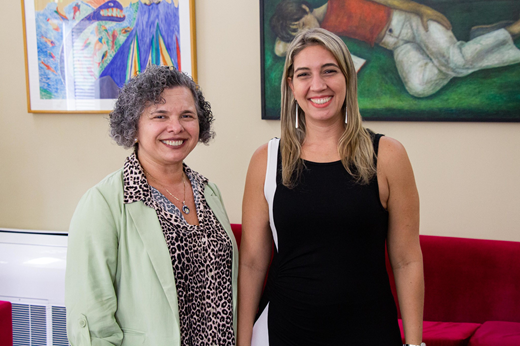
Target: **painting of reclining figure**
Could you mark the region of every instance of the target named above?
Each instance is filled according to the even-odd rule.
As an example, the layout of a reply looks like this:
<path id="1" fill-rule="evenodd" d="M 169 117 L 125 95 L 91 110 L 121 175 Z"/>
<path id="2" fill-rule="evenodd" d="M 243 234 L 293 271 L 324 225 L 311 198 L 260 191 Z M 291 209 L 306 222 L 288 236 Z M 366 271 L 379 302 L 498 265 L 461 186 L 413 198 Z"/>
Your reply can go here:
<path id="1" fill-rule="evenodd" d="M 53 0 L 25 0 L 25 13 L 27 44 L 27 58 L 30 89 L 30 104 L 32 111 L 77 111 L 81 112 L 110 110 L 121 88 L 128 79 L 143 71 L 150 64 L 170 66 L 193 75 L 190 53 L 190 32 L 183 34 L 182 23 L 182 7 L 180 3 L 188 4 L 190 1 L 176 0 L 65 0 L 57 2 Z"/>
<path id="2" fill-rule="evenodd" d="M 337 34 L 344 39 L 353 55 L 358 74 L 360 109 L 364 118 L 370 120 L 512 121 L 520 121 L 520 48 L 520 2 L 513 0 L 500 1 L 484 0 L 465 1 L 459 0 L 327 0 L 313 1 L 291 0 L 263 0 L 263 72 L 264 100 L 263 119 L 279 118 L 279 82 L 286 50 L 296 33 L 307 28 L 322 27 Z"/>

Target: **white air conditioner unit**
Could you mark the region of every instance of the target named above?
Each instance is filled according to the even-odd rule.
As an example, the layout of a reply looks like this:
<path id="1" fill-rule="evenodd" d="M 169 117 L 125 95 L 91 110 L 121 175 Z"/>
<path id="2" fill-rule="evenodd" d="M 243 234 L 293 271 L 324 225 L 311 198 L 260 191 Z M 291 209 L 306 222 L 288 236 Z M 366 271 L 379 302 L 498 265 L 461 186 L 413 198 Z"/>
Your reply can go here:
<path id="1" fill-rule="evenodd" d="M 66 334 L 66 315 L 64 303 L 66 257 L 67 249 L 67 234 L 38 231 L 29 231 L 6 229 L 0 229 L 0 300 L 12 302 L 13 336 L 13 346 L 40 346 L 62 346 L 69 345 Z"/>

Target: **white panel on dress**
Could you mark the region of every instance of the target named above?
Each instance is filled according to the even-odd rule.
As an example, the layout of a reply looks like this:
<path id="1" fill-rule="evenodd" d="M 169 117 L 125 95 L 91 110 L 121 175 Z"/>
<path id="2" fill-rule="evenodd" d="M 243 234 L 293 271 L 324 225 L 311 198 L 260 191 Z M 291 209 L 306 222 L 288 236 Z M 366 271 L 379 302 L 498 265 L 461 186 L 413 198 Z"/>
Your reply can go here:
<path id="1" fill-rule="evenodd" d="M 276 228 L 274 223 L 273 214 L 273 202 L 276 189 L 277 185 L 276 180 L 277 171 L 278 155 L 278 150 L 280 139 L 278 138 L 274 138 L 269 141 L 268 146 L 268 154 L 266 175 L 264 187 L 264 194 L 269 206 L 269 216 L 270 224 L 276 251 L 278 251 L 278 241 Z"/>
<path id="2" fill-rule="evenodd" d="M 251 346 L 269 346 L 268 325 L 268 318 L 269 302 L 264 309 L 262 313 L 258 319 L 255 323 L 253 329 L 253 333 L 251 342 Z"/>

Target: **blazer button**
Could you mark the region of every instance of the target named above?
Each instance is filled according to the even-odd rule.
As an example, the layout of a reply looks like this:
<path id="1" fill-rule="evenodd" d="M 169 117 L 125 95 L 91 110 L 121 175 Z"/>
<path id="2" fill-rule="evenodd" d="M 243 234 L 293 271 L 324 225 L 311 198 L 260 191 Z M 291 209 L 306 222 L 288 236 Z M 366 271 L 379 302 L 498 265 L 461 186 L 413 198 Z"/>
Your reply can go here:
<path id="1" fill-rule="evenodd" d="M 86 321 L 83 319 L 82 318 L 79 322 L 80 327 L 82 327 L 82 328 L 86 326 Z"/>

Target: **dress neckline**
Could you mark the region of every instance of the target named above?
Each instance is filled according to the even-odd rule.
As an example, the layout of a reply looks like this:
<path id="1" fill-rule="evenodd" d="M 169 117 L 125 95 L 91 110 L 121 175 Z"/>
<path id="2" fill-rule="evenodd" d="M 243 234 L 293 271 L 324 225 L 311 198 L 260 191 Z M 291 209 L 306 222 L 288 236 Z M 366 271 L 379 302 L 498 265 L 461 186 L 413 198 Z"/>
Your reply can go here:
<path id="1" fill-rule="evenodd" d="M 340 160 L 328 162 L 319 162 L 311 161 L 303 159 L 304 164 L 308 165 L 307 164 L 318 166 L 328 166 L 333 165 L 342 164 L 342 161 Z"/>

